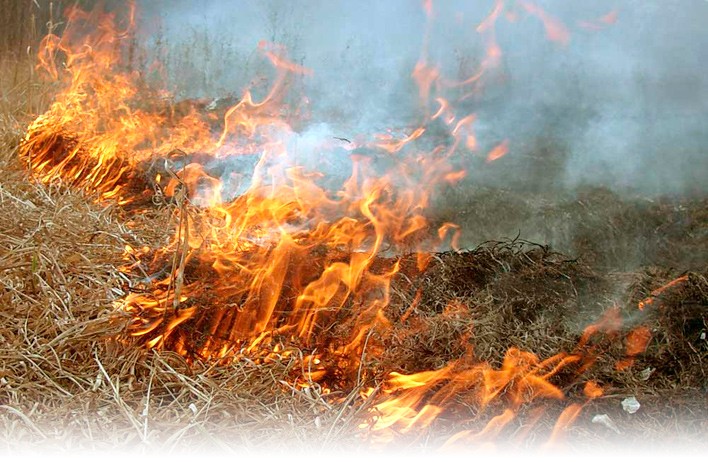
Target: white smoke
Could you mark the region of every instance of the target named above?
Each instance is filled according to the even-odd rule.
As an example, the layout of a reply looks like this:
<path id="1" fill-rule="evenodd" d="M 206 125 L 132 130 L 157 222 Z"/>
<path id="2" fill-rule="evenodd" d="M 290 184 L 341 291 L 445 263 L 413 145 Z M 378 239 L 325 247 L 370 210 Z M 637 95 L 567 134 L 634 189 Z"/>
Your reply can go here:
<path id="1" fill-rule="evenodd" d="M 506 0 L 506 11 L 517 18 L 512 22 L 500 17 L 496 32 L 503 54 L 501 66 L 488 82 L 482 95 L 468 100 L 459 112 L 477 112 L 480 127 L 489 127 L 477 133 L 482 151 L 509 137 L 509 160 L 526 153 L 530 139 L 542 136 L 566 150 L 563 183 L 570 186 L 586 183 L 659 194 L 707 190 L 708 171 L 708 72 L 704 72 L 708 57 L 708 2 L 697 0 L 535 0 L 538 5 L 570 29 L 570 40 L 566 47 L 547 40 L 544 24 L 513 0 Z M 349 138 L 415 123 L 418 119 L 417 90 L 410 76 L 422 48 L 426 19 L 419 0 L 267 0 L 147 1 L 142 1 L 144 24 L 162 24 L 148 33 L 159 36 L 168 49 L 168 72 L 183 98 L 238 94 L 268 73 L 268 64 L 255 51 L 260 40 L 279 42 L 286 46 L 293 61 L 315 71 L 299 84 L 311 103 L 313 125 L 296 137 L 299 153 L 307 162 L 321 146 L 316 142 L 336 136 Z M 475 27 L 493 8 L 494 0 L 433 1 L 435 16 L 430 32 L 429 57 L 452 79 L 471 74 L 483 58 L 484 45 Z M 617 22 L 593 31 L 581 26 L 616 10 Z M 525 175 L 522 169 L 504 175 L 506 183 Z M 337 152 L 325 155 L 326 160 L 338 159 Z"/>

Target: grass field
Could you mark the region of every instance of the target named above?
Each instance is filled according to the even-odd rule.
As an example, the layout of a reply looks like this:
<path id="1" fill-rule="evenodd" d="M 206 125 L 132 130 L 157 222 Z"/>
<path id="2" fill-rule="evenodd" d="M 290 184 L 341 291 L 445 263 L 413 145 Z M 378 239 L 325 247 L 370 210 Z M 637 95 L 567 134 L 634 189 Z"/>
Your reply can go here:
<path id="1" fill-rule="evenodd" d="M 124 272 L 125 248 L 166 246 L 178 225 L 172 204 L 155 205 L 138 214 L 56 182 L 38 182 L 17 154 L 28 124 L 50 103 L 54 88 L 35 73 L 33 51 L 43 33 L 60 27 L 61 1 L 51 7 L 4 1 L 0 23 L 16 25 L 3 30 L 0 102 L 0 446 L 9 453 L 27 450 L 123 450 L 152 452 L 293 451 L 402 451 L 475 450 L 490 442 L 510 450 L 540 449 L 550 439 L 559 416 L 569 403 L 583 403 L 576 422 L 558 432 L 554 447 L 577 451 L 627 447 L 647 450 L 674 447 L 697 452 L 705 451 L 708 423 L 708 196 L 643 197 L 590 186 L 565 191 L 463 183 L 442 193 L 427 215 L 434 226 L 450 221 L 461 225 L 463 252 L 440 252 L 424 273 L 403 270 L 393 281 L 387 314 L 392 323 L 387 330 L 372 333 L 372 354 L 362 357 L 361 368 L 370 371 L 369 383 L 347 382 L 341 387 L 292 386 L 305 375 L 307 350 L 291 343 L 284 346 L 291 354 L 262 358 L 241 354 L 228 362 L 189 360 L 169 350 L 150 350 L 125 335 L 129 319 L 115 304 L 137 284 Z M 503 401 L 477 407 L 452 399 L 448 412 L 427 427 L 376 432 L 371 425 L 380 393 L 361 398 L 364 386 L 381 384 L 388 373 L 438 370 L 474 351 L 474 358 L 498 370 L 512 349 L 534 352 L 542 359 L 576 348 L 587 326 L 596 322 L 614 304 L 625 324 L 604 330 L 588 347 L 599 353 L 592 367 L 579 375 L 561 374 L 553 379 L 565 394 L 565 400 L 530 400 L 517 407 L 514 421 L 497 432 L 486 424 L 504 411 Z M 644 325 L 652 335 L 645 351 L 630 355 L 631 366 L 618 370 L 615 363 L 625 357 L 632 329 Z M 682 281 L 657 295 L 649 308 L 639 313 L 636 305 L 677 277 Z M 582 383 L 600 383 L 605 393 L 589 401 L 583 397 Z M 635 415 L 624 411 L 620 402 L 633 395 L 642 405 Z M 592 422 L 593 416 L 607 414 L 616 428 Z M 450 435 L 467 430 L 456 446 L 444 446 Z M 401 255 L 403 267 L 415 265 Z"/>

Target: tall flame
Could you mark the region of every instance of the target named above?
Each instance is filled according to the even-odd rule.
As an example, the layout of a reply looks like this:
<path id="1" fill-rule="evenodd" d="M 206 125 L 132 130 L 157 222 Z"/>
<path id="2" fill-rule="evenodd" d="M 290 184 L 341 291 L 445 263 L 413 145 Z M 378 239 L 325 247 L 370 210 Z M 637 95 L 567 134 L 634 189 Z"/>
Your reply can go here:
<path id="1" fill-rule="evenodd" d="M 325 186 L 324 175 L 297 162 L 291 148 L 298 134 L 286 116 L 290 76 L 305 78 L 314 72 L 289 60 L 284 46 L 261 41 L 258 49 L 274 69 L 269 91 L 260 100 L 249 90 L 224 111 L 209 111 L 205 102 L 176 102 L 164 88 L 152 88 L 131 64 L 126 49 L 133 35 L 136 19 L 134 6 L 124 15 L 69 9 L 64 35 L 44 38 L 38 64 L 62 88 L 51 107 L 29 126 L 19 154 L 41 182 L 61 181 L 101 199 L 136 208 L 147 207 L 157 192 L 173 199 L 176 231 L 170 244 L 162 248 L 126 249 L 124 271 L 136 279 L 147 275 L 117 306 L 132 318 L 128 333 L 147 348 L 169 348 L 190 359 L 233 360 L 240 354 L 267 357 L 279 342 L 291 342 L 308 353 L 306 380 L 337 386 L 362 382 L 361 361 L 373 332 L 385 330 L 394 321 L 385 310 L 389 306 L 392 278 L 401 271 L 401 255 L 415 254 L 417 270 L 423 271 L 431 259 L 431 251 L 449 238 L 454 249 L 459 246 L 459 226 L 449 222 L 432 231 L 424 213 L 437 186 L 459 182 L 466 174 L 451 161 L 456 154 L 477 152 L 476 115 L 460 110 L 457 102 L 480 90 L 484 75 L 499 64 L 502 55 L 494 27 L 505 11 L 505 0 L 497 0 L 487 18 L 475 28 L 486 44 L 486 55 L 478 69 L 462 80 L 447 79 L 428 57 L 427 40 L 435 10 L 432 0 L 422 2 L 428 19 L 424 49 L 413 73 L 422 109 L 422 122 L 394 135 L 394 131 L 359 138 L 349 149 L 350 177 L 335 188 Z M 483 429 L 465 430 L 448 439 L 448 445 L 498 436 L 528 402 L 564 399 L 565 393 L 554 381 L 561 371 L 581 377 L 600 352 L 593 350 L 591 339 L 600 333 L 616 334 L 622 321 L 615 310 L 609 310 L 603 319 L 586 329 L 575 352 L 560 352 L 545 359 L 513 347 L 508 350 L 499 369 L 477 359 L 470 353 L 438 369 L 405 374 L 386 370 L 367 427 L 382 440 L 427 426 L 452 406 L 482 409 L 497 405 L 504 407 Z M 248 185 L 234 199 L 224 176 L 212 167 L 245 156 L 257 157 Z M 544 23 L 549 39 L 568 44 L 570 34 L 561 23 L 531 2 L 519 1 L 521 6 Z M 628 362 L 641 353 L 651 338 L 647 330 L 635 329 L 626 338 Z M 583 406 L 572 402 L 559 416 L 553 439 L 581 412 Z M 433 122 L 447 126 L 453 142 L 437 144 L 427 128 Z M 508 153 L 507 139 L 489 151 L 486 160 L 490 163 Z M 588 401 L 602 395 L 601 386 L 587 381 L 584 392 Z M 375 391 L 369 387 L 361 396 L 367 398 Z M 319 149 L 326 154 L 328 145 L 323 141 Z"/>

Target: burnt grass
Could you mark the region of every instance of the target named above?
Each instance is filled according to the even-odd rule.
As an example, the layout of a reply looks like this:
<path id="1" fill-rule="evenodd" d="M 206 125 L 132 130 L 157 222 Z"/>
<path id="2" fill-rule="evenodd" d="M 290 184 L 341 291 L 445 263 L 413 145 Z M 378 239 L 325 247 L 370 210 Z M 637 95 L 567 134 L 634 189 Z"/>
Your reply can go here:
<path id="1" fill-rule="evenodd" d="M 650 198 L 620 194 L 603 187 L 588 187 L 557 195 L 490 188 L 450 192 L 433 214 L 433 222 L 455 221 L 463 227 L 463 243 L 474 250 L 438 254 L 425 272 L 409 281 L 407 289 L 393 291 L 400 298 L 391 305 L 410 306 L 417 289 L 422 295 L 414 316 L 398 327 L 403 331 L 392 336 L 400 341 L 385 351 L 407 371 L 439 367 L 452 357 L 468 354 L 463 342 L 467 342 L 475 357 L 498 367 L 510 346 L 533 352 L 544 358 L 561 351 L 578 353 L 590 348 L 597 360 L 580 374 L 561 372 L 551 380 L 573 398 L 582 396 L 581 381 L 592 380 L 604 387 L 605 396 L 585 405 L 584 415 L 607 414 L 622 427 L 622 436 L 602 426 L 579 423 L 572 432 L 581 439 L 600 434 L 609 441 L 628 443 L 643 441 L 661 425 L 673 428 L 671 442 L 702 438 L 708 428 L 708 340 L 708 201 L 704 196 Z M 615 328 L 593 336 L 590 344 L 577 348 L 583 330 L 614 308 L 622 321 Z M 652 334 L 644 352 L 630 355 L 630 367 L 616 367 L 626 357 L 630 332 L 642 325 Z M 644 406 L 637 416 L 621 410 L 619 400 L 634 395 Z M 679 276 L 686 279 L 660 292 L 644 310 L 638 310 L 639 303 Z M 491 237 L 513 236 L 503 241 L 478 242 Z M 673 426 L 677 420 L 686 425 Z"/>
<path id="2" fill-rule="evenodd" d="M 580 261 L 552 251 L 548 247 L 521 241 L 485 243 L 471 251 L 438 253 L 425 271 L 412 277 L 399 276 L 392 290 L 394 294 L 390 308 L 392 319 L 403 319 L 405 311 L 415 306 L 397 326 L 402 332 L 391 337 L 398 339 L 390 348 L 390 361 L 406 372 L 438 368 L 472 348 L 475 358 L 500 367 L 505 351 L 514 347 L 546 357 L 562 351 L 575 352 L 585 328 L 601 319 L 604 313 L 612 309 L 618 310 L 621 323 L 605 333 L 612 341 L 596 338 L 596 346 L 601 346 L 599 365 L 584 376 L 617 389 L 628 389 L 634 385 L 633 372 L 650 368 L 653 372 L 645 387 L 705 389 L 707 385 L 706 362 L 708 347 L 704 334 L 708 326 L 708 283 L 706 271 L 688 271 L 648 269 L 634 273 L 609 276 L 599 273 Z M 653 335 L 645 351 L 633 357 L 632 373 L 619 373 L 614 365 L 626 357 L 625 336 L 637 326 L 647 326 Z M 641 310 L 637 306 L 657 288 L 682 275 L 688 278 L 656 296 L 652 304 Z M 417 304 L 413 301 L 419 292 L 420 298 Z"/>

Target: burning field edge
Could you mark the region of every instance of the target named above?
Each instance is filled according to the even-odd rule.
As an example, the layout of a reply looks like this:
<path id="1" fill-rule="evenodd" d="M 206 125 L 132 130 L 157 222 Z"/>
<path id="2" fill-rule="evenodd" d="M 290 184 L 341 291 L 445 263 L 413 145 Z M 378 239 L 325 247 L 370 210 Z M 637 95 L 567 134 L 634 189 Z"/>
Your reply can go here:
<path id="1" fill-rule="evenodd" d="M 120 207 L 98 205 L 61 185 L 39 185 L 29 177 L 15 157 L 20 134 L 6 129 L 3 140 L 0 228 L 2 299 L 2 369 L 0 373 L 3 445 L 9 449 L 25 447 L 128 448 L 138 444 L 154 448 L 338 448 L 361 449 L 362 440 L 376 446 L 376 439 L 364 428 L 372 403 L 358 398 L 357 389 L 324 392 L 316 386 L 295 389 L 290 383 L 306 376 L 296 354 L 260 361 L 244 356 L 230 363 L 188 362 L 175 353 L 142 350 L 122 334 L 128 320 L 117 318 L 113 303 L 129 283 L 117 268 L 124 264 L 124 247 L 166 244 L 166 228 L 175 227 L 170 209 L 154 208 L 150 213 L 128 217 Z M 510 349 L 516 348 L 545 358 L 575 348 L 586 326 L 596 322 L 613 303 L 623 324 L 594 339 L 599 364 L 580 380 L 577 375 L 558 376 L 555 383 L 566 391 L 567 401 L 585 402 L 579 420 L 566 430 L 562 444 L 591 449 L 596 443 L 701 445 L 706 431 L 706 315 L 708 288 L 706 268 L 685 272 L 678 261 L 674 267 L 643 266 L 632 271 L 599 271 L 577 259 L 553 252 L 547 247 L 517 240 L 484 244 L 470 251 L 439 253 L 425 273 L 408 277 L 404 268 L 392 284 L 391 319 L 396 320 L 386 333 L 372 332 L 380 337 L 378 354 L 367 355 L 362 364 L 380 382 L 388 372 L 408 373 L 437 368 L 465 357 L 465 344 L 474 349 L 475 358 L 499 369 Z M 394 441 L 404 447 L 437 448 L 452 434 L 465 430 L 477 435 L 502 409 L 492 406 L 477 410 L 460 408 L 421 433 L 399 434 Z M 530 436 L 522 425 L 508 425 L 498 437 L 522 448 L 545 443 L 567 402 L 545 400 L 542 407 L 534 403 L 518 408 L 519 422 L 537 419 Z M 646 325 L 652 336 L 646 351 L 631 358 L 631 366 L 617 371 L 616 362 L 626 358 L 627 333 L 637 325 Z M 638 312 L 637 305 L 666 283 L 682 276 L 686 280 L 660 294 L 647 309 Z M 586 402 L 580 386 L 591 379 L 606 391 L 602 397 Z M 619 401 L 635 395 L 642 407 L 635 415 L 623 411 Z M 590 423 L 593 416 L 607 414 L 615 428 Z M 697 240 L 695 252 L 705 252 L 704 241 Z"/>

